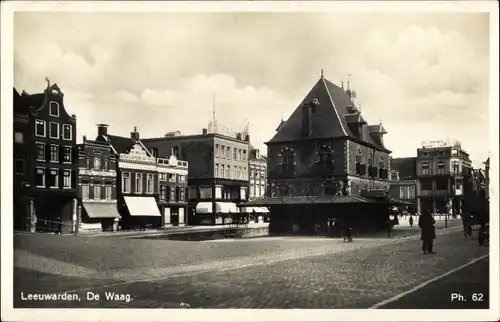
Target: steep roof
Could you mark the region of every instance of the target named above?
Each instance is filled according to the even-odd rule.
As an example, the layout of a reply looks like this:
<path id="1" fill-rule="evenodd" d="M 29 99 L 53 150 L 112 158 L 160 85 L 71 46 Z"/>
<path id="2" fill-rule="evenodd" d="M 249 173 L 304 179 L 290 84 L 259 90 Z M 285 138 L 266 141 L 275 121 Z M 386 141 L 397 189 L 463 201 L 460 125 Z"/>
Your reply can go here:
<path id="1" fill-rule="evenodd" d="M 404 158 L 391 158 L 391 170 L 395 170 L 399 172 L 399 174 L 400 180 L 411 179 L 416 177 L 416 157 L 408 157 Z"/>
<path id="2" fill-rule="evenodd" d="M 107 138 L 111 146 L 115 149 L 117 153 L 125 153 L 129 152 L 136 142 L 130 138 L 112 135 L 106 135 Z"/>
<path id="3" fill-rule="evenodd" d="M 384 150 L 388 151 L 385 147 L 379 144 L 373 139 L 370 131 L 367 125 L 360 124 L 361 128 L 359 137 L 350 131 L 346 117 L 350 120 L 352 112 L 349 107 L 354 105 L 347 93 L 341 88 L 329 81 L 322 76 L 291 115 L 281 126 L 273 138 L 267 143 L 273 143 L 302 140 L 301 134 L 302 118 L 302 111 L 301 106 L 315 98 L 319 100 L 319 105 L 311 115 L 311 132 L 310 139 L 338 138 L 347 137 Z"/>

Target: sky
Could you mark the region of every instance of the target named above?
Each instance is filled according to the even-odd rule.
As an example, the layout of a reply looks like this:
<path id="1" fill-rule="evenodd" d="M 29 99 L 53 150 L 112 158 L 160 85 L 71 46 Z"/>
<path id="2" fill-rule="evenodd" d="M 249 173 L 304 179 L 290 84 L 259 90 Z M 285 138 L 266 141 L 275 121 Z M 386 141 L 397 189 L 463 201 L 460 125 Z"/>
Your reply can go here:
<path id="1" fill-rule="evenodd" d="M 489 17 L 487 13 L 412 13 L 258 12 L 121 12 L 16 12 L 14 16 L 14 87 L 31 93 L 42 92 L 46 86 L 45 76 L 58 84 L 64 94 L 64 104 L 69 113 L 77 115 L 78 137 L 94 138 L 97 134 L 96 123 L 107 123 L 111 134 L 128 136 L 136 125 L 141 137 L 158 137 L 177 129 L 183 134 L 199 134 L 211 119 L 215 95 L 215 108 L 218 121 L 234 131 L 240 131 L 249 123 L 252 144 L 266 153 L 265 142 L 271 139 L 282 117 L 287 118 L 318 80 L 322 68 L 326 79 L 338 84 L 350 74 L 351 85 L 357 92 L 364 118 L 371 124 L 382 122 L 389 133 L 385 137 L 385 143 L 395 157 L 415 156 L 422 141 L 452 138 L 462 142 L 462 147 L 469 152 L 476 167 L 489 156 Z"/>

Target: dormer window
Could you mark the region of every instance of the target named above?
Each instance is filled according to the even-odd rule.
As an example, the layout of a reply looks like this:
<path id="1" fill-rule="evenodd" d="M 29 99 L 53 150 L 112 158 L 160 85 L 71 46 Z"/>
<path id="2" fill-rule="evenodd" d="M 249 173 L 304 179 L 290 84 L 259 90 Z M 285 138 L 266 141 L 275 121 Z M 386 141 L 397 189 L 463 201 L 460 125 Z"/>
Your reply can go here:
<path id="1" fill-rule="evenodd" d="M 49 105 L 49 114 L 50 116 L 59 117 L 59 104 L 56 102 L 51 101 Z"/>

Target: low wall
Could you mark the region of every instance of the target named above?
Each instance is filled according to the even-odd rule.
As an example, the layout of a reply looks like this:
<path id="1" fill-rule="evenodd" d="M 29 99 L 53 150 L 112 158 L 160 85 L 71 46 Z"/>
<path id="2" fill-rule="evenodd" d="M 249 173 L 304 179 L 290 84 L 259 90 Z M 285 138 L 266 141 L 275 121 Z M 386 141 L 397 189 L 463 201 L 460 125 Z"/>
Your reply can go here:
<path id="1" fill-rule="evenodd" d="M 172 240 L 194 241 L 211 240 L 223 239 L 232 238 L 247 238 L 267 236 L 269 235 L 269 227 L 236 227 L 232 228 L 228 227 L 229 228 L 215 230 L 211 231 L 186 232 L 169 234 L 166 238 Z"/>

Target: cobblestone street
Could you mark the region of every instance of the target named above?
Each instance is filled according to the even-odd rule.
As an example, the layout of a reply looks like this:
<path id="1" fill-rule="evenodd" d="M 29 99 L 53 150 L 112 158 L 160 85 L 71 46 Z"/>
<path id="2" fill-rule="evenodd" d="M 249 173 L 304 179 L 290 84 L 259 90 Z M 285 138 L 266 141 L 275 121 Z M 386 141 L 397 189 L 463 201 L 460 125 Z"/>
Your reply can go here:
<path id="1" fill-rule="evenodd" d="M 290 237 L 282 238 L 260 238 L 244 240 L 199 242 L 183 242 L 163 240 L 140 240 L 93 238 L 86 239 L 69 236 L 16 236 L 14 307 L 69 307 L 178 308 L 181 302 L 188 303 L 191 308 L 367 308 L 488 253 L 488 248 L 478 246 L 475 239 L 464 239 L 460 229 L 452 229 L 437 232 L 436 255 L 421 255 L 419 236 L 397 239 L 367 238 L 356 239 L 354 243 L 344 243 L 339 239 Z M 20 294 L 60 292 L 76 291 L 82 301 L 22 301 Z M 134 299 L 130 302 L 104 300 L 105 292 L 128 294 Z M 86 301 L 86 292 L 101 293 L 101 301 Z M 48 244 L 54 243 L 53 238 L 63 238 L 64 242 L 48 248 Z M 442 288 L 442 292 L 449 294 L 452 290 Z"/>

